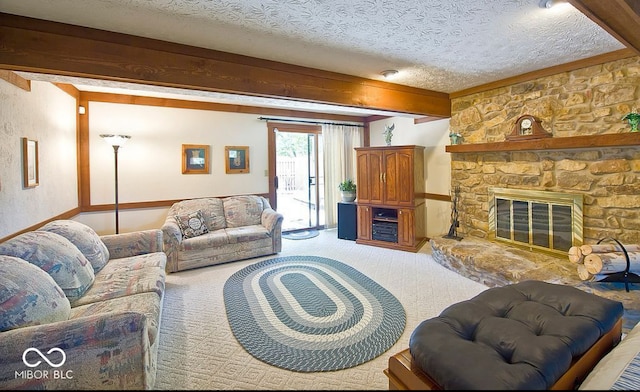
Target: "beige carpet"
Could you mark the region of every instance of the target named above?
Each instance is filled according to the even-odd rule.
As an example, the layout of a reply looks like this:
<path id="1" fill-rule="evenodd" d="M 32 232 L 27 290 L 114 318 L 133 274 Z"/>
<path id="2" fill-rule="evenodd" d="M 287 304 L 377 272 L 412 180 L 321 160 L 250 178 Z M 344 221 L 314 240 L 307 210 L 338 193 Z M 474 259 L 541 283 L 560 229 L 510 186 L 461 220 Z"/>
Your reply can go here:
<path id="1" fill-rule="evenodd" d="M 472 297 L 485 290 L 486 286 L 461 276 L 441 266 L 432 260 L 428 243 L 417 253 L 405 252 L 357 244 L 353 241 L 338 239 L 336 230 L 322 230 L 319 236 L 306 240 L 283 240 L 283 251 L 277 255 L 169 274 L 166 281 L 166 295 L 161 323 L 156 389 L 258 390 L 386 390 L 389 382 L 383 372 L 390 356 L 408 347 L 409 338 L 415 327 L 423 320 L 436 316 L 449 305 Z M 404 332 L 396 344 L 380 357 L 353 368 L 333 372 L 302 373 L 285 370 L 265 364 L 248 354 L 236 341 L 226 319 L 223 297 L 223 286 L 228 277 L 243 267 L 264 259 L 290 255 L 312 255 L 332 258 L 354 267 L 390 291 L 404 306 L 407 318 L 407 324 Z"/>

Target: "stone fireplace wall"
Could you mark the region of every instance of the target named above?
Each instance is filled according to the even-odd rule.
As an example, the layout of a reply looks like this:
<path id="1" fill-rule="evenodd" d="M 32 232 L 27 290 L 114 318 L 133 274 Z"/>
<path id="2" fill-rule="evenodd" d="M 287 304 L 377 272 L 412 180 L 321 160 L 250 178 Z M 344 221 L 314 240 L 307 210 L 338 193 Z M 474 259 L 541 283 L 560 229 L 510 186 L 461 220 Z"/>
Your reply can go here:
<path id="1" fill-rule="evenodd" d="M 584 243 L 594 243 L 604 237 L 613 237 L 624 243 L 640 243 L 640 146 L 533 151 L 451 153 L 451 187 L 460 186 L 459 221 L 458 235 L 486 238 L 488 234 L 488 187 L 494 186 L 512 188 L 577 193 L 584 194 Z M 629 132 L 630 126 L 621 118 L 633 109 L 640 110 L 640 56 L 585 68 L 461 97 L 452 98 L 452 114 L 449 130 L 463 135 L 462 144 L 501 142 L 511 133 L 516 119 L 526 113 L 540 118 L 544 129 L 552 133 L 554 138 Z"/>

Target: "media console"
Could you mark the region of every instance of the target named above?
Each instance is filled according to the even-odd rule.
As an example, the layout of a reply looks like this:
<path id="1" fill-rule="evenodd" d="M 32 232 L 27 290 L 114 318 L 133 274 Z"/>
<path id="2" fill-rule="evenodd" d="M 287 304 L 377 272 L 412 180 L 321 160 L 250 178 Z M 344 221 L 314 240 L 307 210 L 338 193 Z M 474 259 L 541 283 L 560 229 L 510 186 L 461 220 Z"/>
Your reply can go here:
<path id="1" fill-rule="evenodd" d="M 357 243 L 416 252 L 423 246 L 427 239 L 425 235 L 426 218 L 424 192 L 424 146 L 408 145 L 404 146 L 356 148 L 357 162 Z"/>
<path id="2" fill-rule="evenodd" d="M 416 252 L 426 243 L 427 238 L 424 234 L 425 227 L 425 206 L 424 201 L 414 207 L 400 207 L 396 208 L 384 207 L 377 207 L 369 205 L 358 205 L 358 234 L 357 243 Z"/>

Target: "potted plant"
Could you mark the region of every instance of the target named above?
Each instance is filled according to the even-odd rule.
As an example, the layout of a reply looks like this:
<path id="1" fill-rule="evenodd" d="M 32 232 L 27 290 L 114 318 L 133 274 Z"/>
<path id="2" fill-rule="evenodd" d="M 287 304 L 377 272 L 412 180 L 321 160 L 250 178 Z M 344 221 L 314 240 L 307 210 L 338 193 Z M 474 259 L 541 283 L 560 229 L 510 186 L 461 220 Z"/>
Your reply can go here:
<path id="1" fill-rule="evenodd" d="M 353 202 L 356 197 L 356 185 L 351 179 L 347 179 L 340 183 L 338 187 L 341 192 L 342 201 L 347 202 Z"/>
<path id="2" fill-rule="evenodd" d="M 638 127 L 640 122 L 640 113 L 638 113 L 634 108 L 634 110 L 623 117 L 623 120 L 627 120 L 629 124 L 631 127 L 631 132 L 637 132 L 639 131 Z"/>

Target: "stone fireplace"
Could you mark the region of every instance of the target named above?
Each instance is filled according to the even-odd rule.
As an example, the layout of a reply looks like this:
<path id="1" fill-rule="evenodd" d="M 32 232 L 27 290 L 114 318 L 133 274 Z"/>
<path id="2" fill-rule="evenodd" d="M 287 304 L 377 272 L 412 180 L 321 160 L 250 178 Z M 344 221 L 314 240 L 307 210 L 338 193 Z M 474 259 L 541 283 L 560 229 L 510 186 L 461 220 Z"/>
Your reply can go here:
<path id="1" fill-rule="evenodd" d="M 488 215 L 489 223 L 489 232 L 488 236 L 489 240 L 501 241 L 535 251 L 549 252 L 565 256 L 571 246 L 581 246 L 583 241 L 582 230 L 583 216 L 582 218 L 583 198 L 582 194 L 489 187 L 489 211 Z"/>
<path id="2" fill-rule="evenodd" d="M 604 238 L 614 238 L 625 244 L 640 244 L 640 132 L 632 133 L 622 117 L 640 105 L 640 55 L 506 85 L 499 85 L 483 90 L 477 89 L 451 95 L 452 110 L 450 122 L 450 133 L 461 135 L 461 144 L 445 147 L 451 158 L 451 189 L 460 188 L 457 204 L 458 240 L 433 236 L 430 241 L 434 259 L 449 269 L 490 286 L 502 285 L 527 279 L 535 279 L 570 285 L 623 301 L 631 326 L 640 318 L 640 304 L 637 300 L 637 288 L 631 292 L 580 280 L 577 275 L 576 264 L 569 261 L 565 250 L 571 240 L 593 244 Z M 557 233 L 553 221 L 579 221 L 579 201 L 568 211 L 575 201 L 564 203 L 531 200 L 520 195 L 502 195 L 499 207 L 495 201 L 495 189 L 534 194 L 541 192 L 582 196 L 582 236 L 574 226 L 570 236 L 563 227 L 559 238 L 552 238 Z M 536 140 L 506 140 L 512 134 L 516 120 L 526 114 L 540 118 L 543 129 L 553 136 Z M 558 208 L 558 217 L 531 224 L 529 211 L 545 211 Z M 531 252 L 534 246 L 545 246 L 545 236 L 555 250 L 562 251 L 552 256 L 546 252 Z M 522 227 L 516 235 L 502 230 L 514 226 Z M 514 242 L 501 241 L 507 237 Z"/>
<path id="3" fill-rule="evenodd" d="M 489 187 L 537 191 L 544 191 L 583 195 L 583 240 L 586 245 L 611 236 L 624 243 L 640 243 L 640 133 L 633 133 L 622 119 L 625 114 L 640 106 L 640 84 L 629 81 L 640 80 L 640 55 L 628 58 L 461 96 L 452 97 L 452 113 L 449 132 L 462 135 L 461 145 L 446 146 L 451 158 L 451 188 L 460 187 L 458 235 L 489 239 L 491 231 L 489 227 Z M 553 135 L 545 140 L 506 140 L 514 128 L 515 121 L 525 113 L 540 118 L 543 129 Z"/>
<path id="4" fill-rule="evenodd" d="M 602 238 L 613 237 L 626 244 L 640 243 L 640 146 L 593 149 L 521 151 L 508 152 L 452 153 L 452 186 L 460 186 L 459 217 L 460 225 L 458 231 L 459 235 L 489 239 L 491 235 L 490 220 L 490 188 L 500 188 L 538 192 L 550 192 L 583 195 L 582 217 L 582 242 L 595 243 Z"/>

